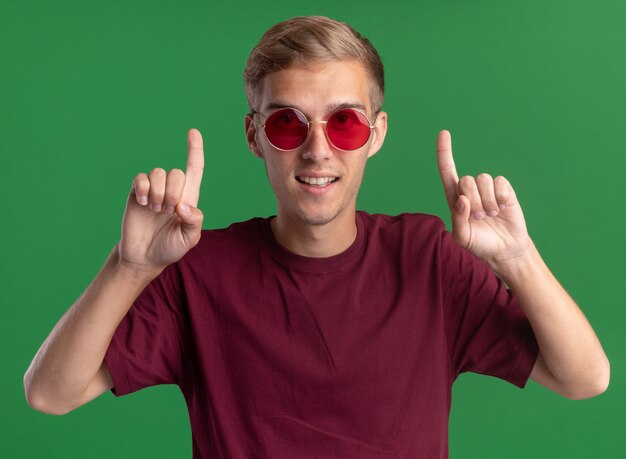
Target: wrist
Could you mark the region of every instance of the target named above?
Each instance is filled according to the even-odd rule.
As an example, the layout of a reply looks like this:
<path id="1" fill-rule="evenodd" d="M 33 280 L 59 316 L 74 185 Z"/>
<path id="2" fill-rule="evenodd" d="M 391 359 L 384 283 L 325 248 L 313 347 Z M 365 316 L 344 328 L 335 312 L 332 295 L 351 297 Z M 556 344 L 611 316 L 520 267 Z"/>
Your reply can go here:
<path id="1" fill-rule="evenodd" d="M 123 259 L 120 253 L 119 242 L 114 248 L 106 264 L 107 269 L 112 276 L 134 284 L 144 286 L 148 284 L 162 272 L 165 266 L 157 266 L 135 263 L 131 261 Z"/>
<path id="2" fill-rule="evenodd" d="M 506 259 L 494 260 L 486 260 L 491 269 L 511 287 L 515 284 L 523 283 L 528 281 L 533 277 L 541 273 L 545 264 L 531 239 L 527 247 L 524 251 L 517 255 Z"/>

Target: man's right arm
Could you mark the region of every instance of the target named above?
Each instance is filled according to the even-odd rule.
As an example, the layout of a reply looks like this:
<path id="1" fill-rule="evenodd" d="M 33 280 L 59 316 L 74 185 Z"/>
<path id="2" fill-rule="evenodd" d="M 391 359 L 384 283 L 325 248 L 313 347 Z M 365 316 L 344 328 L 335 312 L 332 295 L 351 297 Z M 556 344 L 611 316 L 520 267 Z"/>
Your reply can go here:
<path id="1" fill-rule="evenodd" d="M 175 169 L 166 174 L 162 169 L 155 169 L 148 175 L 139 173 L 135 178 L 127 203 L 122 225 L 122 236 L 101 270 L 82 295 L 58 322 L 35 356 L 24 377 L 24 386 L 28 402 L 34 409 L 51 414 L 64 414 L 88 402 L 114 386 L 113 385 L 104 357 L 117 327 L 143 289 L 168 265 L 178 260 L 200 240 L 203 215 L 197 207 L 204 164 L 202 139 L 198 130 L 190 130 L 188 136 L 188 156 L 186 173 Z"/>
<path id="2" fill-rule="evenodd" d="M 158 272 L 134 272 L 120 263 L 119 251 L 117 245 L 100 272 L 82 295 L 58 322 L 37 353 L 25 375 L 24 382 L 28 402 L 34 409 L 50 414 L 64 414 L 90 401 L 114 386 L 104 360 L 104 356 L 116 329 L 136 298 Z"/>

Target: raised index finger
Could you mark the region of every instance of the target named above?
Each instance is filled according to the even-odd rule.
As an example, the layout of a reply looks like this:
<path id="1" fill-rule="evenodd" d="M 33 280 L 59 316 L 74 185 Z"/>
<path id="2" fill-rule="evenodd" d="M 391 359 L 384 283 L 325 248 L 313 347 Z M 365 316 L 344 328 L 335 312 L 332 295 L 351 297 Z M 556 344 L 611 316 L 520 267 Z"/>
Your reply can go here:
<path id="1" fill-rule="evenodd" d="M 188 154 L 186 166 L 186 179 L 182 197 L 183 202 L 193 206 L 197 208 L 204 166 L 204 158 L 203 141 L 200 132 L 196 129 L 190 129 L 188 133 Z"/>
<path id="2" fill-rule="evenodd" d="M 450 134 L 447 130 L 443 130 L 438 134 L 437 147 L 437 158 L 439 173 L 445 192 L 448 204 L 451 209 L 455 206 L 458 196 L 458 176 L 455 165 L 452 152 L 451 138 Z"/>

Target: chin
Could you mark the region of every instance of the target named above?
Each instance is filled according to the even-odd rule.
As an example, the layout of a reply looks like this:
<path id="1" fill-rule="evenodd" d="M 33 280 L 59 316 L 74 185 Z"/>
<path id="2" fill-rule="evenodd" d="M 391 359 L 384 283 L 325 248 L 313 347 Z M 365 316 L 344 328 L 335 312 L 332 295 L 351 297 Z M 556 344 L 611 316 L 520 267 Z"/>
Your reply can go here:
<path id="1" fill-rule="evenodd" d="M 315 226 L 321 226 L 330 223 L 337 218 L 340 214 L 342 210 L 336 210 L 334 211 L 330 210 L 314 212 L 307 212 L 302 210 L 297 213 L 297 217 L 304 223 L 308 225 Z"/>
<path id="2" fill-rule="evenodd" d="M 300 220 L 306 224 L 308 225 L 315 226 L 322 226 L 327 224 L 331 222 L 334 218 L 329 218 L 314 216 L 300 216 Z"/>

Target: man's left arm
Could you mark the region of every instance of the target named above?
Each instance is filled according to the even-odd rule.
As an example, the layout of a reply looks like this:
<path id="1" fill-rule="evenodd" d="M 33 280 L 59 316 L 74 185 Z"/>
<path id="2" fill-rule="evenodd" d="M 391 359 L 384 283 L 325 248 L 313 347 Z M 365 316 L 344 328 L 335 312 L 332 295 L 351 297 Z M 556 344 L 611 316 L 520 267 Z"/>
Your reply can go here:
<path id="1" fill-rule="evenodd" d="M 522 211 L 512 186 L 504 177 L 493 178 L 487 174 L 481 174 L 477 177 L 465 176 L 459 179 L 453 159 L 450 135 L 448 131 L 440 131 L 437 145 L 438 166 L 452 218 L 452 236 L 455 242 L 486 262 L 496 274 L 506 282 L 518 300 L 531 325 L 539 347 L 539 356 L 530 376 L 533 380 L 566 397 L 573 399 L 589 398 L 600 394 L 608 387 L 610 375 L 610 365 L 596 334 L 580 309 L 556 279 L 545 264 L 529 236 Z"/>

